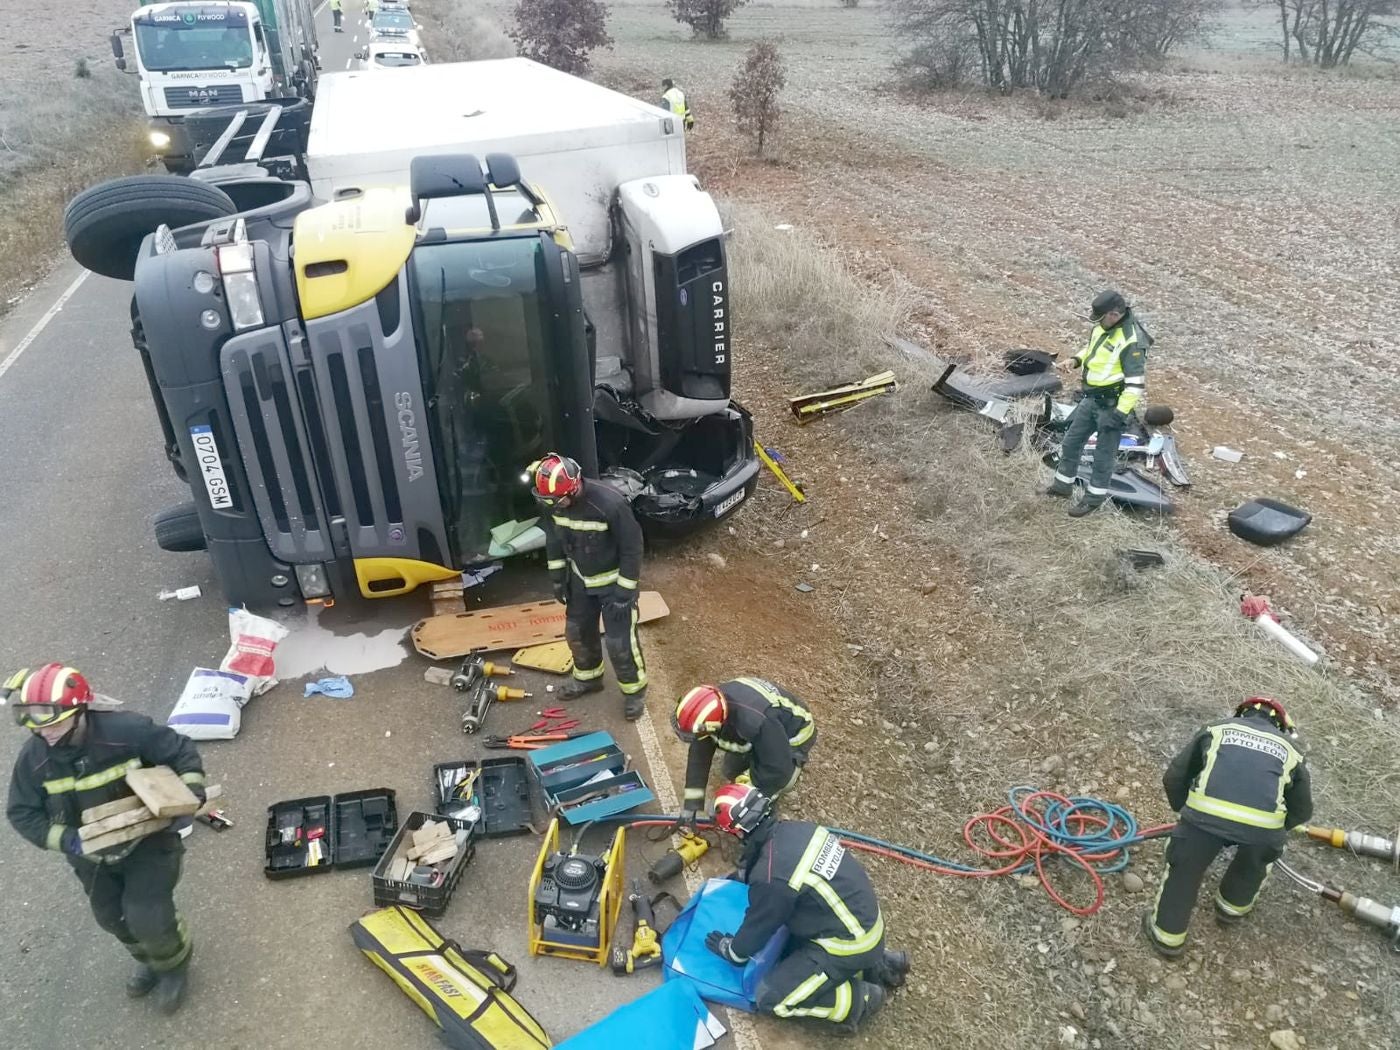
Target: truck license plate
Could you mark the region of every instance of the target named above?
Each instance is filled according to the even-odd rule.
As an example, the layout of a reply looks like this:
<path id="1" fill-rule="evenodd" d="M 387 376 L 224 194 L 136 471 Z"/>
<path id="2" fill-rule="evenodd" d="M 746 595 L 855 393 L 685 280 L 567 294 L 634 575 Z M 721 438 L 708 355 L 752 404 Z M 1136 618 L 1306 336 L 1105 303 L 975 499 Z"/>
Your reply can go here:
<path id="1" fill-rule="evenodd" d="M 721 517 L 740 503 L 745 498 L 745 490 L 741 488 L 724 500 L 715 508 L 714 515 L 717 518 Z"/>
<path id="2" fill-rule="evenodd" d="M 221 459 L 211 427 L 207 425 L 198 425 L 190 428 L 197 464 L 205 483 L 212 507 L 216 509 L 232 509 L 233 503 Z"/>

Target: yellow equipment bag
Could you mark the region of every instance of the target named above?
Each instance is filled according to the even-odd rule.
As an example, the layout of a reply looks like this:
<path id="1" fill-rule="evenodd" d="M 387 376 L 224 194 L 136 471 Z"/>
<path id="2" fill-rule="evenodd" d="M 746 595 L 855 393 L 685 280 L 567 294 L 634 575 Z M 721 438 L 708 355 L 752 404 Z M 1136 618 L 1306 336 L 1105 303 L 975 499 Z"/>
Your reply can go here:
<path id="1" fill-rule="evenodd" d="M 398 905 L 371 912 L 349 927 L 356 946 L 389 976 L 440 1027 L 442 1043 L 456 1050 L 540 1050 L 554 1045 L 533 1017 L 509 994 L 515 985 L 516 968 L 492 952 L 469 951 L 446 939 L 417 912 Z"/>

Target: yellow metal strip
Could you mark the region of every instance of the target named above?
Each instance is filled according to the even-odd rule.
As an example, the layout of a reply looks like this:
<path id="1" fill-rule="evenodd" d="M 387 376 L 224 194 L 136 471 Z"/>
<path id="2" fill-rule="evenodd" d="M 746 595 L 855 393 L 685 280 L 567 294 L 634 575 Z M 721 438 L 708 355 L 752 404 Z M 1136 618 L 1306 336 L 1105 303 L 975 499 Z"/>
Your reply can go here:
<path id="1" fill-rule="evenodd" d="M 756 453 L 761 461 L 789 491 L 795 502 L 802 503 L 806 502 L 806 497 L 798 487 L 794 484 L 786 473 L 759 442 L 755 440 L 754 445 Z"/>

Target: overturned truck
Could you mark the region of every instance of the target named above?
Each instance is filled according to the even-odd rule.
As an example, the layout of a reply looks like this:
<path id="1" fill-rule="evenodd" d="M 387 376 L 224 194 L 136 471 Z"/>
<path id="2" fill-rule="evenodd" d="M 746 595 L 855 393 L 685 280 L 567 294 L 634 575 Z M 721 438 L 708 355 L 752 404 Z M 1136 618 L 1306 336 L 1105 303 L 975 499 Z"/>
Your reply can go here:
<path id="1" fill-rule="evenodd" d="M 525 465 L 554 448 L 576 457 L 587 473 L 623 490 L 644 527 L 655 534 L 681 534 L 732 514 L 752 491 L 758 472 L 750 416 L 730 395 L 732 328 L 723 228 L 714 202 L 685 171 L 683 131 L 674 116 L 523 59 L 398 70 L 392 78 L 344 72 L 323 77 L 304 161 L 309 183 L 270 177 L 258 163 L 203 167 L 190 179 L 147 176 L 101 184 L 74 199 L 65 218 L 70 248 L 84 266 L 134 282 L 132 325 L 176 472 L 189 483 L 193 501 L 157 516 L 157 540 L 168 549 L 208 549 L 230 602 L 288 605 L 357 591 L 368 598 L 400 594 L 494 557 L 536 512 L 520 476 Z"/>

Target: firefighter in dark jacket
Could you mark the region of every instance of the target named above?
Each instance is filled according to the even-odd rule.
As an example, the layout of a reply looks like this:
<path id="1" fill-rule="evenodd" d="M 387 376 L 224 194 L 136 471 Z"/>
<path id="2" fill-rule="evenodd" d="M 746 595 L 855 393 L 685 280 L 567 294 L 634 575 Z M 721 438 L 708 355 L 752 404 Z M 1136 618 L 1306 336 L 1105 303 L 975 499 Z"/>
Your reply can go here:
<path id="1" fill-rule="evenodd" d="M 544 511 L 541 520 L 546 536 L 546 551 L 555 597 L 566 605 L 566 636 L 574 661 L 573 680 L 560 690 L 563 700 L 575 699 L 603 688 L 603 645 L 599 630 L 600 613 L 606 634 L 607 651 L 625 702 L 625 718 L 636 721 L 645 710 L 646 670 L 638 633 L 637 599 L 643 547 L 642 532 L 624 495 L 598 480 L 585 481 L 578 462 L 552 452 L 529 468 L 534 496 Z"/>
<path id="2" fill-rule="evenodd" d="M 1091 473 L 1083 498 L 1069 507 L 1070 517 L 1083 517 L 1107 501 L 1109 482 L 1116 468 L 1119 443 L 1128 420 L 1146 390 L 1146 355 L 1154 340 L 1136 318 L 1129 304 L 1119 292 L 1107 289 L 1094 299 L 1091 306 L 1092 333 L 1086 345 L 1063 364 L 1082 369 L 1083 395 L 1070 418 L 1062 441 L 1059 463 L 1046 495 L 1069 498 L 1072 494 L 1084 446 L 1091 435 L 1098 434 Z"/>
<path id="3" fill-rule="evenodd" d="M 1166 850 L 1166 869 L 1155 906 L 1143 916 L 1143 931 L 1152 947 L 1165 958 L 1179 956 L 1184 949 L 1188 925 L 1205 872 L 1221 850 L 1234 845 L 1236 853 L 1223 876 L 1214 901 L 1216 921 L 1225 926 L 1239 921 L 1252 910 L 1273 863 L 1282 856 L 1287 831 L 1309 820 L 1313 810 L 1308 769 L 1295 741 L 1296 727 L 1280 703 L 1267 697 L 1251 697 L 1238 706 L 1233 717 L 1204 727 L 1175 758 L 1162 778 L 1167 798 L 1180 817 Z"/>
<path id="4" fill-rule="evenodd" d="M 744 841 L 737 877 L 748 885 L 749 904 L 738 932 L 711 931 L 705 940 L 708 948 L 733 965 L 744 966 L 782 926 L 790 933 L 782 957 L 760 981 L 756 994 L 756 1008 L 782 1018 L 811 1019 L 849 1035 L 865 1024 L 884 1004 L 887 989 L 901 987 L 911 966 L 906 953 L 884 948 L 884 920 L 868 873 L 830 831 L 811 822 L 775 820 L 770 803 L 756 788 L 734 784 L 718 790 L 713 815 L 717 826 Z"/>
<path id="5" fill-rule="evenodd" d="M 722 776 L 727 783 L 746 775 L 756 789 L 773 802 L 794 788 L 816 737 L 812 715 L 794 695 L 774 683 L 755 677 L 742 677 L 716 686 L 705 684 L 691 689 L 680 699 L 671 720 L 679 739 L 690 744 L 685 783 L 683 813 L 691 826 L 704 804 L 706 786 L 716 750 L 723 751 Z"/>
<path id="6" fill-rule="evenodd" d="M 10 782 L 6 816 L 17 831 L 36 846 L 62 853 L 81 883 L 99 925 L 120 940 L 139 965 L 125 986 L 133 999 L 153 992 L 160 1011 L 173 1014 L 183 1001 L 191 942 L 173 899 L 184 848 L 176 828 L 85 856 L 78 830 L 84 810 L 132 795 L 123 777 L 131 768 L 170 766 L 203 802 L 205 781 L 200 757 L 191 741 L 139 714 L 109 710 L 110 704 L 95 697 L 85 678 L 72 668 L 54 662 L 32 671 L 19 671 L 6 682 L 3 691 L 17 723 L 33 732 L 20 751 Z"/>

